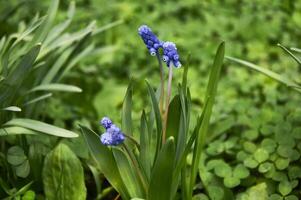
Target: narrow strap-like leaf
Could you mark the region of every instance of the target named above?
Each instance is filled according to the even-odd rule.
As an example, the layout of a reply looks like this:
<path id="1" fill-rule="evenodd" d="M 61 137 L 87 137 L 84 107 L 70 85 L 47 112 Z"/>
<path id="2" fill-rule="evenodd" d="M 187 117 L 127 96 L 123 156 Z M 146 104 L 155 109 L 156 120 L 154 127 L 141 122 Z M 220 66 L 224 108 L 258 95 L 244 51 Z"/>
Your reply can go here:
<path id="1" fill-rule="evenodd" d="M 291 87 L 297 91 L 301 93 L 300 86 L 293 81 L 289 80 L 289 79 L 278 74 L 265 68 L 261 67 L 249 62 L 239 59 L 228 56 L 226 56 L 227 59 L 232 61 L 243 65 L 251 69 L 259 72 L 281 83 L 287 86 L 287 87 Z"/>
<path id="2" fill-rule="evenodd" d="M 133 86 L 133 81 L 131 80 L 129 84 L 123 101 L 122 116 L 122 131 L 123 131 L 128 135 L 132 136 L 132 104 Z"/>
<path id="3" fill-rule="evenodd" d="M 73 85 L 63 84 L 55 83 L 51 83 L 53 84 L 46 84 L 37 86 L 33 88 L 29 91 L 29 93 L 37 91 L 54 91 L 71 92 L 82 92 L 82 89 L 78 87 Z"/>
<path id="4" fill-rule="evenodd" d="M 211 115 L 214 102 L 221 70 L 223 63 L 224 56 L 225 50 L 225 44 L 223 41 L 219 46 L 217 50 L 214 62 L 210 72 L 209 81 L 207 87 L 207 89 L 205 99 L 207 105 L 205 110 L 203 111 L 204 113 L 204 117 L 201 124 L 199 133 L 198 133 L 196 142 L 194 148 L 192 166 L 191 170 L 190 183 L 190 187 L 189 185 L 190 192 L 189 197 L 191 198 L 197 174 L 199 162 L 200 160 L 202 150 L 205 143 L 206 136 L 208 129 Z"/>
<path id="5" fill-rule="evenodd" d="M 146 81 L 148 88 L 148 92 L 150 96 L 152 104 L 153 112 L 154 110 L 156 124 L 157 128 L 156 141 L 157 139 L 156 150 L 156 154 L 154 155 L 157 155 L 160 149 L 162 141 L 162 122 L 159 108 L 155 93 L 153 89 L 147 81 Z"/>
<path id="6" fill-rule="evenodd" d="M 22 110 L 22 109 L 16 106 L 11 106 L 1 109 L 5 111 L 17 112 L 21 112 Z"/>
<path id="7" fill-rule="evenodd" d="M 71 138 L 77 137 L 79 136 L 75 133 L 71 131 L 61 128 L 42 122 L 36 120 L 21 118 L 16 118 L 9 121 L 4 124 L 4 127 L 9 126 L 17 126 L 33 130 L 39 132 L 51 135 L 60 137 Z"/>
<path id="8" fill-rule="evenodd" d="M 154 165 L 152 173 L 151 178 L 148 195 L 148 200 L 167 200 L 171 199 L 171 189 L 172 185 L 174 162 L 175 152 L 175 148 L 174 137 L 169 137 L 159 153 Z"/>

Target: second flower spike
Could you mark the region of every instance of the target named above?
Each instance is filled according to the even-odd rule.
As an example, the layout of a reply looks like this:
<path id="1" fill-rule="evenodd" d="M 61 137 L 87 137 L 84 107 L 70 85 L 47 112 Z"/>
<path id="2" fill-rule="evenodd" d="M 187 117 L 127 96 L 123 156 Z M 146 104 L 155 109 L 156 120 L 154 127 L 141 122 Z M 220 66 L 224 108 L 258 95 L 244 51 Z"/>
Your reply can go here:
<path id="1" fill-rule="evenodd" d="M 163 45 L 163 61 L 166 62 L 167 66 L 169 67 L 171 62 L 176 68 L 182 67 L 181 66 L 181 64 L 179 60 L 179 57 L 176 46 L 173 42 L 164 42 Z"/>

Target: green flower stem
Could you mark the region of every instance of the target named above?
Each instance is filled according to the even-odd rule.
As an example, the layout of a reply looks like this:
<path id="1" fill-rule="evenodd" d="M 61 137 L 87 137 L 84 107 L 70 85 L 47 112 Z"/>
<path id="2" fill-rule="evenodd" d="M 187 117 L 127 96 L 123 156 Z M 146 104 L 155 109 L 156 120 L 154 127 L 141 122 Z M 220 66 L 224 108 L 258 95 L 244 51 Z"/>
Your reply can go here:
<path id="1" fill-rule="evenodd" d="M 145 180 L 146 180 L 142 174 L 140 168 L 139 169 L 139 164 L 135 157 L 133 155 L 128 147 L 124 144 L 121 145 L 123 146 L 125 150 L 132 162 L 139 178 L 142 184 L 145 191 L 147 197 L 148 187 L 148 185 Z"/>
<path id="2" fill-rule="evenodd" d="M 164 144 L 166 139 L 166 135 L 167 121 L 169 108 L 169 104 L 171 95 L 171 91 L 172 79 L 173 73 L 172 71 L 173 67 L 171 66 L 169 66 L 168 82 L 167 91 L 166 103 L 165 105 L 166 107 L 164 115 L 164 128 L 162 138 L 162 143 Z"/>
<path id="3" fill-rule="evenodd" d="M 160 96 L 160 104 L 159 106 L 161 115 L 163 115 L 163 105 L 165 92 L 164 89 L 164 71 L 161 59 L 159 53 L 156 54 L 157 58 L 160 68 L 160 83 L 161 81 L 160 85 L 161 89 L 160 93 L 161 91 Z"/>

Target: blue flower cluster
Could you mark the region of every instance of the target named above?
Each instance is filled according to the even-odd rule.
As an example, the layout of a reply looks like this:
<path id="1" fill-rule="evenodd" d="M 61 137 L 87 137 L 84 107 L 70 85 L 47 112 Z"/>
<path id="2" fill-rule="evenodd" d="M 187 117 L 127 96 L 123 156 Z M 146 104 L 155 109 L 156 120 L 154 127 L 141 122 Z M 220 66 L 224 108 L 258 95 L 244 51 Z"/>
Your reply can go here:
<path id="1" fill-rule="evenodd" d="M 152 31 L 148 26 L 144 25 L 143 25 L 139 27 L 138 32 L 141 37 L 143 40 L 149 51 L 152 56 L 155 56 L 158 52 L 159 48 L 162 47 L 162 43 Z"/>
<path id="2" fill-rule="evenodd" d="M 107 146 L 115 146 L 121 144 L 125 139 L 125 137 L 121 130 L 107 117 L 103 117 L 100 123 L 106 130 L 106 132 L 101 135 L 100 139 L 102 143 L 103 144 Z"/>
<path id="3" fill-rule="evenodd" d="M 154 56 L 158 54 L 159 48 L 163 48 L 163 61 L 166 62 L 167 66 L 169 67 L 171 62 L 177 68 L 181 67 L 181 64 L 179 60 L 179 57 L 175 43 L 169 42 L 160 41 L 157 37 L 148 26 L 144 25 L 143 25 L 139 27 L 138 32 L 148 49 L 151 55 Z"/>
<path id="4" fill-rule="evenodd" d="M 174 66 L 178 68 L 181 67 L 181 64 L 179 60 L 179 57 L 176 46 L 173 42 L 164 42 L 163 47 L 163 61 L 166 62 L 168 67 L 169 67 L 171 62 L 172 62 Z"/>

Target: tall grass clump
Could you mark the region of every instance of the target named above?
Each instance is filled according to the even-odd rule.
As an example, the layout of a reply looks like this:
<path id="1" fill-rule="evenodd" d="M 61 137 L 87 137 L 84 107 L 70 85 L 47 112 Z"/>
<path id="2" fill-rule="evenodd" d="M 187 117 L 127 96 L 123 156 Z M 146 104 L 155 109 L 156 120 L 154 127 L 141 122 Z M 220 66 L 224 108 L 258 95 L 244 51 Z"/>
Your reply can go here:
<path id="1" fill-rule="evenodd" d="M 35 199 L 35 196 L 44 190 L 47 199 L 64 199 L 68 198 L 75 199 L 86 199 L 86 191 L 82 164 L 77 157 L 70 149 L 68 145 L 62 144 L 63 138 L 75 138 L 79 135 L 72 131 L 52 125 L 54 119 L 49 119 L 44 111 L 47 105 L 47 101 L 52 98 L 59 98 L 58 94 L 67 93 L 81 93 L 82 89 L 74 85 L 64 83 L 63 79 L 79 61 L 96 49 L 91 37 L 109 28 L 108 26 L 97 28 L 94 21 L 90 23 L 84 28 L 76 32 L 67 32 L 68 28 L 71 23 L 75 13 L 75 3 L 71 1 L 65 21 L 55 25 L 55 18 L 58 10 L 59 0 L 53 0 L 46 15 L 42 17 L 36 15 L 27 26 L 20 26 L 18 32 L 4 36 L 0 40 L 0 146 L 1 150 L 0 157 L 0 168 L 1 172 L 0 183 L 0 198 L 19 199 L 23 196 L 28 199 Z M 58 184 L 58 180 L 64 180 L 63 185 Z"/>

